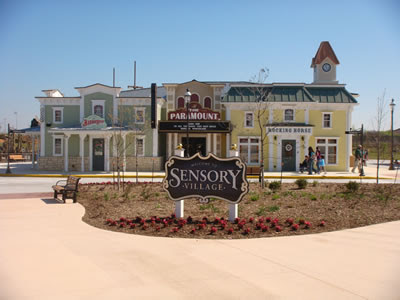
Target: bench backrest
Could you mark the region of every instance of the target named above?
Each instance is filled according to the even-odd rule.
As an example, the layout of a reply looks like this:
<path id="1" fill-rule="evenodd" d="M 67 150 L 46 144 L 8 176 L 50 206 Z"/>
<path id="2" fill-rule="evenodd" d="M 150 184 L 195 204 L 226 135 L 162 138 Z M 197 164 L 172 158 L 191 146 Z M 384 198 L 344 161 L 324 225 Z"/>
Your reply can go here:
<path id="1" fill-rule="evenodd" d="M 72 190 L 77 191 L 78 189 L 78 184 L 80 179 L 79 177 L 69 176 L 67 180 L 67 182 L 65 188 L 67 190 Z"/>

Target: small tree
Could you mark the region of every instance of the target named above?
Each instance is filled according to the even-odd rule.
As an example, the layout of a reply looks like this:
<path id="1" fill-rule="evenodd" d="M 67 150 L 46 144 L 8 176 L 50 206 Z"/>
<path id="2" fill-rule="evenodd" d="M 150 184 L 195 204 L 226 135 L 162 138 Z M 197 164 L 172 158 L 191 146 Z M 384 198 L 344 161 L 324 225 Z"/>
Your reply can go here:
<path id="1" fill-rule="evenodd" d="M 384 123 L 388 110 L 387 112 L 388 104 L 386 100 L 385 101 L 386 90 L 384 90 L 382 96 L 377 98 L 377 112 L 375 117 L 373 121 L 373 127 L 377 133 L 372 137 L 373 145 L 377 150 L 377 164 L 376 179 L 376 183 L 379 184 L 379 173 L 382 143 L 381 144 L 382 138 L 382 130 L 383 132 Z"/>

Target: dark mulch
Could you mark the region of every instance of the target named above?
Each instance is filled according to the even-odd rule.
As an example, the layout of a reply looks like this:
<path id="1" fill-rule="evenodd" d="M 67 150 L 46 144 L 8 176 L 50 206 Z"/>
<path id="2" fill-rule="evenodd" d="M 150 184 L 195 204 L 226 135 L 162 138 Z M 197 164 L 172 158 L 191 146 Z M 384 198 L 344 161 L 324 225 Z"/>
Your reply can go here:
<path id="1" fill-rule="evenodd" d="M 166 192 L 162 188 L 161 183 L 134 183 L 126 184 L 124 190 L 119 192 L 113 184 L 90 184 L 80 185 L 78 200 L 86 209 L 83 220 L 89 224 L 99 228 L 114 231 L 144 235 L 170 237 L 226 239 L 251 238 L 305 234 L 332 231 L 392 221 L 400 219 L 400 185 L 382 184 L 361 184 L 359 190 L 351 193 L 344 184 L 312 182 L 304 189 L 298 189 L 295 184 L 283 184 L 280 190 L 273 192 L 267 188 L 262 189 L 255 183 L 250 184 L 250 191 L 239 205 L 239 222 L 243 225 L 227 223 L 224 230 L 224 224 L 228 217 L 228 203 L 214 198 L 207 204 L 202 204 L 196 199 L 185 199 L 185 221 L 178 220 L 172 215 L 175 209 L 174 202 L 169 199 Z M 293 219 L 294 224 L 299 225 L 297 230 L 293 230 L 286 219 Z M 303 222 L 310 222 L 309 229 Z M 282 230 L 277 232 L 277 225 Z M 212 226 L 217 230 L 212 233 Z M 232 233 L 228 232 L 232 227 Z M 273 219 L 277 220 L 274 225 Z M 325 225 L 321 226 L 323 220 Z"/>

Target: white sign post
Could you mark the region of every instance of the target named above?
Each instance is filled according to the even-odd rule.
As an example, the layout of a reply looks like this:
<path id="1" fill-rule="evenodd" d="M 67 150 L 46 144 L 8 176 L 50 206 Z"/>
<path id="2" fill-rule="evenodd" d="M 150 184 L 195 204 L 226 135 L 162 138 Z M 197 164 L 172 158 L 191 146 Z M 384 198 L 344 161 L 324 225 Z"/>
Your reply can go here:
<path id="1" fill-rule="evenodd" d="M 235 204 L 229 203 L 229 221 L 232 223 L 234 223 L 235 219 L 238 218 L 238 204 Z M 232 147 L 230 151 L 230 157 L 239 157 L 239 152 L 236 148 L 236 145 L 232 145 Z"/>
<path id="2" fill-rule="evenodd" d="M 175 201 L 175 212 L 176 218 L 183 218 L 184 216 L 184 200 L 177 200 L 179 201 Z M 184 149 L 180 147 L 179 146 L 176 150 L 175 148 L 175 155 L 179 157 L 184 157 Z"/>

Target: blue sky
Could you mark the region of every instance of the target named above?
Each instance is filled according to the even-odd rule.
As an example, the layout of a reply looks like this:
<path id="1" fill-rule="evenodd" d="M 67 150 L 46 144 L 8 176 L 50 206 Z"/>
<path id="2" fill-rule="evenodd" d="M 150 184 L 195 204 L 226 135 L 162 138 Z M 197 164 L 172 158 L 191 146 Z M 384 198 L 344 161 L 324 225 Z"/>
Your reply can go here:
<path id="1" fill-rule="evenodd" d="M 124 89 L 133 84 L 133 61 L 137 60 L 137 85 L 148 87 L 153 81 L 159 85 L 165 82 L 183 82 L 191 80 L 248 80 L 264 66 L 270 69 L 269 82 L 312 82 L 311 60 L 323 40 L 330 42 L 341 64 L 337 67 L 337 77 L 340 83 L 346 83 L 348 91 L 360 93 L 359 105 L 353 114 L 353 124 L 357 127 L 363 123 L 368 128 L 372 128 L 372 121 L 375 115 L 377 98 L 386 90 L 386 101 L 394 97 L 397 104 L 395 112 L 395 128 L 400 126 L 400 2 L 393 0 L 369 1 L 150 1 L 40 1 L 0 0 L 0 124 L 3 129 L 5 121 L 15 126 L 17 116 L 19 128 L 28 126 L 35 115 L 39 115 L 39 104 L 34 97 L 42 95 L 41 90 L 57 88 L 67 96 L 79 95 L 74 87 L 89 85 L 97 82 L 112 85 L 112 68 L 116 67 L 116 84 Z"/>

